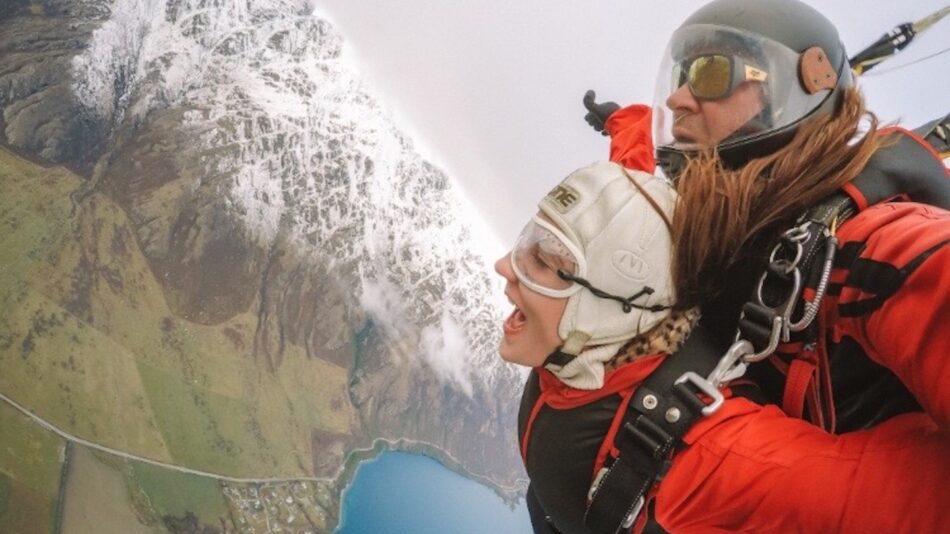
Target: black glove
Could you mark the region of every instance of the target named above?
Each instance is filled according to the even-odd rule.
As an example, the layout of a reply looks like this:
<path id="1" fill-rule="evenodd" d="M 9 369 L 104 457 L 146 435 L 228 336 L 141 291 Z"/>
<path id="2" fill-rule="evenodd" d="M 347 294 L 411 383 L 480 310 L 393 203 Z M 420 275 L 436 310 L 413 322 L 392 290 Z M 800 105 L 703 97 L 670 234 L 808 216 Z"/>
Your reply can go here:
<path id="1" fill-rule="evenodd" d="M 609 134 L 605 129 L 605 124 L 611 114 L 621 108 L 617 103 L 609 101 L 605 102 L 599 104 L 595 102 L 595 91 L 588 89 L 583 98 L 583 103 L 588 112 L 584 117 L 587 122 L 594 130 L 602 133 L 605 137 Z"/>

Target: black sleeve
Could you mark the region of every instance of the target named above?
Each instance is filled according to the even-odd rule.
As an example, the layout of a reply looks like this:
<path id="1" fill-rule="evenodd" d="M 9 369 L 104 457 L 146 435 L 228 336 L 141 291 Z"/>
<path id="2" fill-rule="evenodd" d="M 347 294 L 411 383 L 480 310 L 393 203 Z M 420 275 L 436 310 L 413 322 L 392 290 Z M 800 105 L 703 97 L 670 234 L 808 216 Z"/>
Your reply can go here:
<path id="1" fill-rule="evenodd" d="M 550 523 L 547 518 L 547 514 L 543 510 L 534 493 L 533 488 L 529 485 L 526 496 L 526 503 L 533 529 L 534 534 L 561 534 Z"/>

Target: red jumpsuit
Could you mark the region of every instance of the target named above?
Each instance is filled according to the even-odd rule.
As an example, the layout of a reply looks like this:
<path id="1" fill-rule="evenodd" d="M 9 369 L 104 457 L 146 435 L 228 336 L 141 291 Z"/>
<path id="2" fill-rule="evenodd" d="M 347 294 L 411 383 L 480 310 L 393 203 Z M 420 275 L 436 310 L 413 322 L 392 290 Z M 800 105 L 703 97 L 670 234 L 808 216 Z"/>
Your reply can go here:
<path id="1" fill-rule="evenodd" d="M 687 446 L 677 453 L 668 472 L 655 488 L 654 517 L 668 532 L 843 533 L 886 532 L 929 533 L 950 531 L 950 375 L 950 211 L 907 202 L 881 204 L 868 208 L 843 225 L 837 233 L 841 248 L 857 247 L 862 251 L 831 275 L 843 288 L 827 297 L 823 309 L 830 337 L 853 337 L 870 359 L 894 372 L 912 393 L 924 410 L 895 416 L 868 429 L 835 435 L 801 419 L 788 416 L 776 405 L 761 406 L 741 397 L 729 398 L 718 412 L 698 422 L 683 439 Z M 540 368 L 541 400 L 552 410 L 566 412 L 600 397 L 632 390 L 658 366 L 659 356 L 632 362 L 606 375 L 603 389 L 589 392 L 571 389 Z M 894 266 L 900 282 L 887 298 L 854 314 L 854 304 L 872 302 L 880 295 L 847 280 L 847 274 L 858 261 L 867 265 L 885 261 Z M 563 429 L 556 423 L 522 436 L 522 451 L 533 485 L 545 458 L 531 455 L 528 450 L 539 440 L 555 440 L 555 449 L 567 448 Z M 572 439 L 590 440 L 594 434 L 605 435 L 609 419 L 601 427 L 593 426 L 587 434 L 571 432 Z M 610 447 L 601 444 L 594 470 L 579 478 L 592 481 Z M 561 463 L 555 470 L 568 474 L 571 467 Z M 645 519 L 643 515 L 635 530 L 643 529 Z M 542 417 L 552 411 L 536 410 Z M 556 518 L 560 510 L 547 510 Z"/>
<path id="2" fill-rule="evenodd" d="M 719 412 L 695 425 L 684 439 L 688 446 L 676 455 L 672 467 L 655 489 L 655 517 L 662 527 L 673 533 L 696 532 L 950 532 L 950 387 L 950 212 L 917 203 L 899 202 L 869 206 L 838 229 L 839 250 L 857 251 L 848 263 L 832 271 L 832 282 L 841 285 L 840 291 L 824 300 L 821 314 L 830 339 L 852 338 L 870 359 L 893 372 L 919 403 L 924 411 L 899 415 L 868 429 L 834 436 L 805 421 L 787 416 L 777 405 L 759 406 L 743 398 L 730 398 Z M 644 143 L 652 154 L 652 144 L 644 132 L 650 113 L 641 106 L 630 106 L 612 115 L 605 125 L 612 138 L 611 160 L 650 171 L 654 162 L 643 160 Z M 848 277 L 857 264 L 890 273 L 890 286 L 883 292 Z"/>
<path id="3" fill-rule="evenodd" d="M 865 242 L 861 258 L 887 262 L 901 269 L 918 259 L 919 263 L 878 309 L 858 317 L 835 317 L 842 306 L 874 297 L 857 288 L 845 287 L 839 296 L 826 302 L 832 336 L 848 335 L 856 340 L 871 359 L 893 371 L 915 396 L 926 413 L 910 413 L 897 416 L 866 430 L 834 436 L 807 422 L 786 416 L 777 406 L 760 407 L 742 398 L 729 399 L 721 412 L 695 426 L 684 439 L 689 446 L 676 456 L 671 469 L 659 485 L 656 497 L 656 520 L 670 532 L 746 531 L 751 532 L 950 532 L 950 384 L 950 245 L 950 212 L 913 203 L 888 203 L 870 207 L 845 224 L 837 233 L 842 244 Z"/>

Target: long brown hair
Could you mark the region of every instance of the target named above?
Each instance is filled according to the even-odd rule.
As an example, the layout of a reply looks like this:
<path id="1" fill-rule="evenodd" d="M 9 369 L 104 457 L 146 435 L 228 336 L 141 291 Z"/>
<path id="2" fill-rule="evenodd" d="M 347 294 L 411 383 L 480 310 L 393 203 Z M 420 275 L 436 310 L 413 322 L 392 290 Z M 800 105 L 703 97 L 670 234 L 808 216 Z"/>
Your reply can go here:
<path id="1" fill-rule="evenodd" d="M 846 94 L 839 113 L 813 119 L 803 124 L 789 144 L 771 155 L 751 161 L 739 170 L 724 169 L 714 150 L 692 157 L 676 183 L 680 197 L 673 218 L 673 275 L 679 310 L 707 302 L 723 290 L 728 270 L 742 260 L 762 253 L 756 249 L 765 247 L 781 228 L 781 223 L 786 223 L 851 180 L 862 170 L 873 153 L 881 146 L 877 118 L 865 109 L 863 98 L 855 88 Z M 865 115 L 868 119 L 867 131 L 863 137 L 853 142 Z"/>

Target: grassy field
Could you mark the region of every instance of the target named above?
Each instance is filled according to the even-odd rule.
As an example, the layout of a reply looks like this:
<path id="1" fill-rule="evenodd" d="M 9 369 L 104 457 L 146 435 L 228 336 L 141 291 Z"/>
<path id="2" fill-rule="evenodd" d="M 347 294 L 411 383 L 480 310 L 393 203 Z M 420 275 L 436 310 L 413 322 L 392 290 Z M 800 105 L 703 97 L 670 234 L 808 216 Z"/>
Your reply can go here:
<path id="1" fill-rule="evenodd" d="M 46 431 L 5 403 L 0 403 L 0 532 L 52 532 L 59 489 L 62 451 L 65 443 L 53 434 Z"/>
<path id="2" fill-rule="evenodd" d="M 93 451 L 81 446 L 74 446 L 70 463 L 70 471 L 64 498 L 64 504 L 62 532 L 72 534 L 151 534 L 159 523 L 153 520 L 154 526 L 144 524 L 136 512 L 126 486 L 122 472 L 109 462 L 102 462 Z M 119 466 L 125 465 L 120 461 Z"/>
<path id="3" fill-rule="evenodd" d="M 312 472 L 311 432 L 316 429 L 348 435 L 359 422 L 347 398 L 347 368 L 307 357 L 302 348 L 288 344 L 280 366 L 273 373 L 251 353 L 257 317 L 249 310 L 217 325 L 200 325 L 176 316 L 167 305 L 164 294 L 138 246 L 125 213 L 106 196 L 94 192 L 75 204 L 70 200 L 84 182 L 64 169 L 39 167 L 0 149 L 0 307 L 0 390 L 67 432 L 120 450 L 197 469 L 237 476 L 301 476 Z M 16 488 L 11 482 L 9 494 L 14 496 Z"/>
<path id="4" fill-rule="evenodd" d="M 172 457 L 176 462 L 221 474 L 240 472 L 245 455 L 244 444 L 252 440 L 243 430 L 242 421 L 247 418 L 246 408 L 240 401 L 184 384 L 179 377 L 141 363 L 140 373 L 162 434 L 170 444 Z"/>
<path id="5" fill-rule="evenodd" d="M 9 508 L 10 493 L 12 482 L 8 475 L 0 472 L 0 518 L 3 518 Z"/>
<path id="6" fill-rule="evenodd" d="M 0 306 L 4 311 L 0 320 L 0 390 L 58 426 L 90 440 L 106 443 L 116 448 L 134 450 L 155 458 L 170 458 L 152 417 L 135 366 L 134 355 L 101 326 L 107 315 L 99 313 L 94 295 L 114 293 L 108 283 L 100 283 L 103 272 L 116 281 L 115 266 L 99 266 L 96 241 L 84 238 L 88 233 L 114 227 L 90 216 L 97 208 L 85 213 L 74 207 L 68 198 L 83 182 L 63 169 L 39 167 L 0 151 L 0 250 L 5 258 L 0 269 Z"/>
<path id="7" fill-rule="evenodd" d="M 221 517 L 228 518 L 229 512 L 218 483 L 210 479 L 188 475 L 136 462 L 130 462 L 131 466 L 129 473 L 130 483 L 138 488 L 144 496 L 151 513 L 157 517 L 171 516 L 180 517 L 191 511 L 203 524 L 218 525 Z"/>

